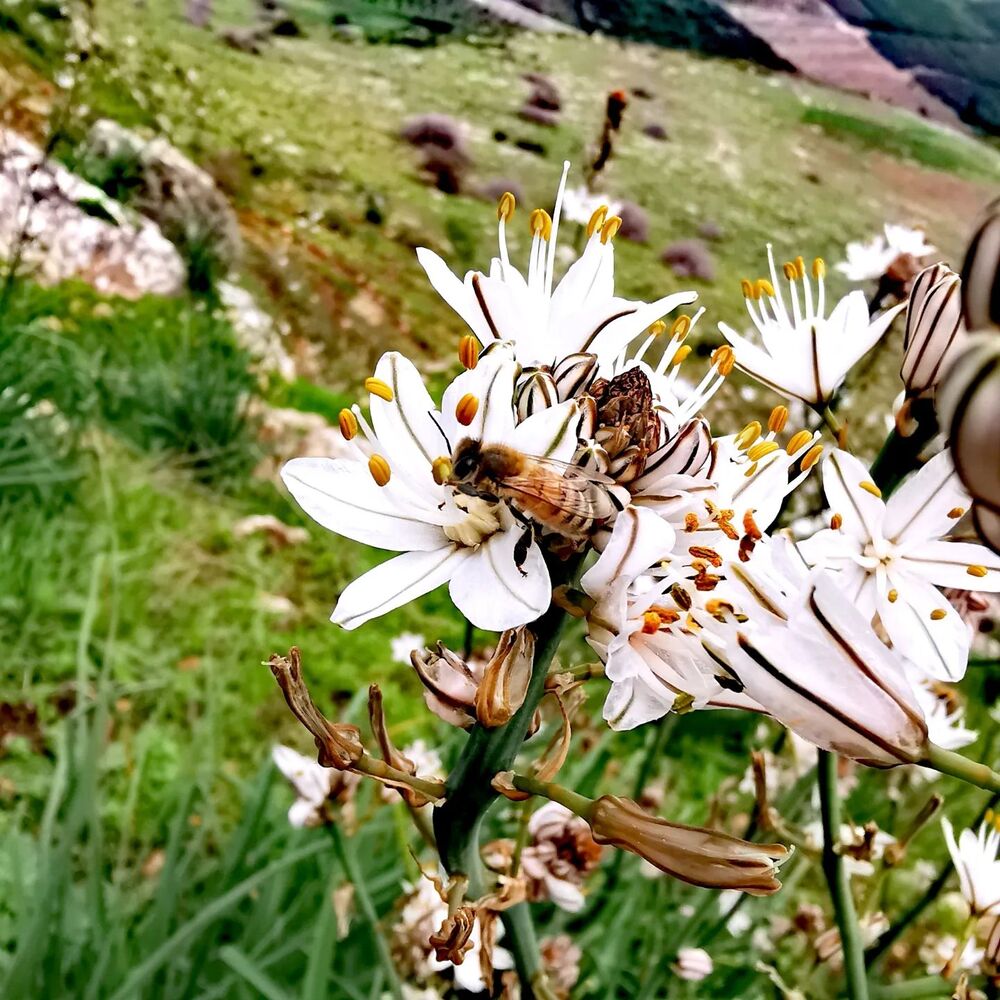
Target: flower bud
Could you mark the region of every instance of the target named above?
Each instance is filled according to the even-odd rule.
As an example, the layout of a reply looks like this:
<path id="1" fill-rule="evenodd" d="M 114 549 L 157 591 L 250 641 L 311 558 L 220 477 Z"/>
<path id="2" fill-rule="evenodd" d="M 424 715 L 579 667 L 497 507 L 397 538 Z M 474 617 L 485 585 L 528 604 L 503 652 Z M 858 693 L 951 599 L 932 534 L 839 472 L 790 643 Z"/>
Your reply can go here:
<path id="1" fill-rule="evenodd" d="M 515 630 L 507 630 L 500 637 L 495 652 L 486 666 L 475 697 L 475 710 L 477 719 L 484 727 L 491 728 L 505 724 L 523 704 L 531 676 L 534 657 L 534 634 L 526 628 L 522 627 Z"/>
<path id="2" fill-rule="evenodd" d="M 958 275 L 944 264 L 939 263 L 923 269 L 914 281 L 908 303 L 903 351 L 904 355 L 900 373 L 908 395 L 919 396 L 935 388 L 942 374 L 961 347 L 966 337 L 960 302 L 961 280 Z"/>
<path id="3" fill-rule="evenodd" d="M 463 728 L 469 727 L 476 721 L 475 706 L 477 691 L 483 674 L 484 664 L 469 663 L 443 645 L 439 643 L 436 650 L 414 650 L 411 654 L 411 662 L 425 688 L 424 698 L 428 708 L 445 722 Z"/>
<path id="4" fill-rule="evenodd" d="M 346 770 L 359 762 L 364 754 L 364 748 L 361 742 L 359 729 L 353 725 L 332 723 L 324 717 L 315 705 L 302 677 L 300 652 L 297 647 L 292 647 L 287 658 L 274 654 L 269 661 L 269 666 L 282 691 L 289 708 L 303 726 L 312 734 L 319 753 L 318 762 L 323 766 Z"/>
<path id="5" fill-rule="evenodd" d="M 597 366 L 597 358 L 594 354 L 576 353 L 565 357 L 557 364 L 552 373 L 558 395 L 559 401 L 565 401 L 578 396 L 587 391 L 596 374 Z"/>
<path id="6" fill-rule="evenodd" d="M 530 416 L 554 405 L 559 401 L 558 393 L 552 375 L 539 369 L 527 374 L 516 392 L 516 409 L 519 420 L 523 420 Z"/>
<path id="7" fill-rule="evenodd" d="M 712 974 L 714 967 L 711 957 L 704 949 L 688 947 L 678 950 L 676 961 L 673 966 L 673 970 L 678 977 L 687 981 L 698 982 Z"/>
<path id="8" fill-rule="evenodd" d="M 995 548 L 1000 518 L 1000 435 L 996 432 L 1000 419 L 1000 333 L 986 332 L 973 335 L 947 372 L 938 391 L 938 408 L 942 423 L 949 431 L 950 444 L 956 470 L 963 484 L 976 502 L 976 520 L 986 539 L 990 537 Z"/>
<path id="9" fill-rule="evenodd" d="M 1000 327 L 1000 281 L 997 276 L 1000 265 L 1000 198 L 989 205 L 979 226 L 971 239 L 962 268 L 962 289 L 963 309 L 968 330 L 974 331 Z"/>
<path id="10" fill-rule="evenodd" d="M 633 800 L 611 796 L 603 796 L 594 802 L 587 817 L 595 840 L 601 844 L 609 844 L 636 854 L 667 874 L 691 884 L 709 888 L 734 889 L 754 895 L 769 895 L 780 889 L 781 884 L 775 876 L 777 866 L 789 855 L 786 847 L 776 844 L 755 844 L 712 830 L 678 824 L 647 814 Z"/>

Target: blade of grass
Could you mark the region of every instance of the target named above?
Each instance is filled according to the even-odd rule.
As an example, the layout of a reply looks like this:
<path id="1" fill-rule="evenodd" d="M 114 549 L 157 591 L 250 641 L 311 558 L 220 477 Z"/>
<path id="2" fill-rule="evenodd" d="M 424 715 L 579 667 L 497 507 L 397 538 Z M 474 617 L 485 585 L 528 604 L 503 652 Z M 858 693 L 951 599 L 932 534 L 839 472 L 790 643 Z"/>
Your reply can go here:
<path id="1" fill-rule="evenodd" d="M 219 954 L 220 959 L 239 976 L 243 979 L 265 1000 L 291 1000 L 291 996 L 276 983 L 244 952 L 232 945 L 227 945 L 220 949 Z"/>

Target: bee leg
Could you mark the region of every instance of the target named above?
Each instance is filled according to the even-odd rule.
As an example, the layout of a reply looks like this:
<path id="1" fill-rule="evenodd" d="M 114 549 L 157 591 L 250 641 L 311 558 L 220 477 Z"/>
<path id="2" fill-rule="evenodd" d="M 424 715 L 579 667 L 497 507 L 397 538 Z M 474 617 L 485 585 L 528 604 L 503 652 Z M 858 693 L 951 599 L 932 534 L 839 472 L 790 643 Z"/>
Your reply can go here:
<path id="1" fill-rule="evenodd" d="M 533 538 L 533 528 L 530 524 L 526 526 L 524 531 L 516 543 L 513 551 L 515 565 L 522 576 L 527 577 L 527 572 L 523 569 L 523 565 L 527 558 L 529 547 Z"/>

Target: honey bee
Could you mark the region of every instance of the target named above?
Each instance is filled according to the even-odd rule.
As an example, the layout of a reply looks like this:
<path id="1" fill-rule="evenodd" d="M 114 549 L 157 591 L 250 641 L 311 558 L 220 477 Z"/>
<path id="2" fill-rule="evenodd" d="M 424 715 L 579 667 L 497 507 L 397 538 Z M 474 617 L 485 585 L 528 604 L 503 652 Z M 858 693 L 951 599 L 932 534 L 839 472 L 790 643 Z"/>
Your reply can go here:
<path id="1" fill-rule="evenodd" d="M 451 459 L 452 471 L 450 483 L 462 492 L 495 503 L 506 499 L 517 517 L 527 525 L 527 518 L 567 538 L 581 540 L 609 522 L 622 507 L 608 486 L 613 481 L 597 473 L 550 459 L 525 454 L 505 445 L 484 443 L 471 437 L 458 442 Z"/>

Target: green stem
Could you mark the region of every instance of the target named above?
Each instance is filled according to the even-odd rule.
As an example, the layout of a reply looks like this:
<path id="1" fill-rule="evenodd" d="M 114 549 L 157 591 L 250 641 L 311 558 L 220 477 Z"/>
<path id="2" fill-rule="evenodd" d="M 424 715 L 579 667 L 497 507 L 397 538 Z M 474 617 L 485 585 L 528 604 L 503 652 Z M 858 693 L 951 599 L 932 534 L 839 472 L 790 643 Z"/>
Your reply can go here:
<path id="1" fill-rule="evenodd" d="M 386 976 L 390 992 L 394 1000 L 404 1000 L 401 984 L 392 959 L 389 947 L 381 931 L 376 912 L 362 873 L 357 865 L 346 839 L 336 823 L 327 823 L 326 828 L 332 839 L 335 852 L 347 878 L 353 886 L 356 900 L 364 918 L 368 922 L 380 961 Z"/>
<path id="2" fill-rule="evenodd" d="M 885 498 L 892 493 L 907 474 L 919 466 L 919 455 L 938 432 L 938 424 L 932 402 L 918 399 L 911 402 L 911 416 L 917 423 L 917 429 L 908 437 L 904 437 L 895 428 L 890 432 L 871 467 L 872 480 L 880 487 Z"/>
<path id="3" fill-rule="evenodd" d="M 837 787 L 837 755 L 820 750 L 817 771 L 823 833 L 822 868 L 827 881 L 840 934 L 847 994 L 850 1000 L 868 1000 L 868 988 L 862 942 L 848 876 L 843 857 L 836 851 L 841 823 L 841 807 Z"/>
<path id="4" fill-rule="evenodd" d="M 926 760 L 921 763 L 925 766 L 991 792 L 1000 792 L 1000 775 L 984 764 L 966 758 L 952 751 L 946 750 L 929 742 Z"/>
<path id="5" fill-rule="evenodd" d="M 916 1000 L 916 998 L 934 998 L 942 1000 L 952 994 L 952 987 L 939 976 L 932 976 L 900 982 L 878 988 L 873 993 L 873 1000 Z"/>
<path id="6" fill-rule="evenodd" d="M 817 411 L 819 415 L 839 444 L 843 430 L 843 424 L 833 411 L 831 407 L 828 405 Z"/>
<path id="7" fill-rule="evenodd" d="M 514 787 L 520 791 L 542 796 L 552 801 L 557 802 L 584 819 L 589 819 L 595 801 L 563 786 L 550 782 L 542 782 L 529 776 L 514 773 L 511 780 Z"/>

